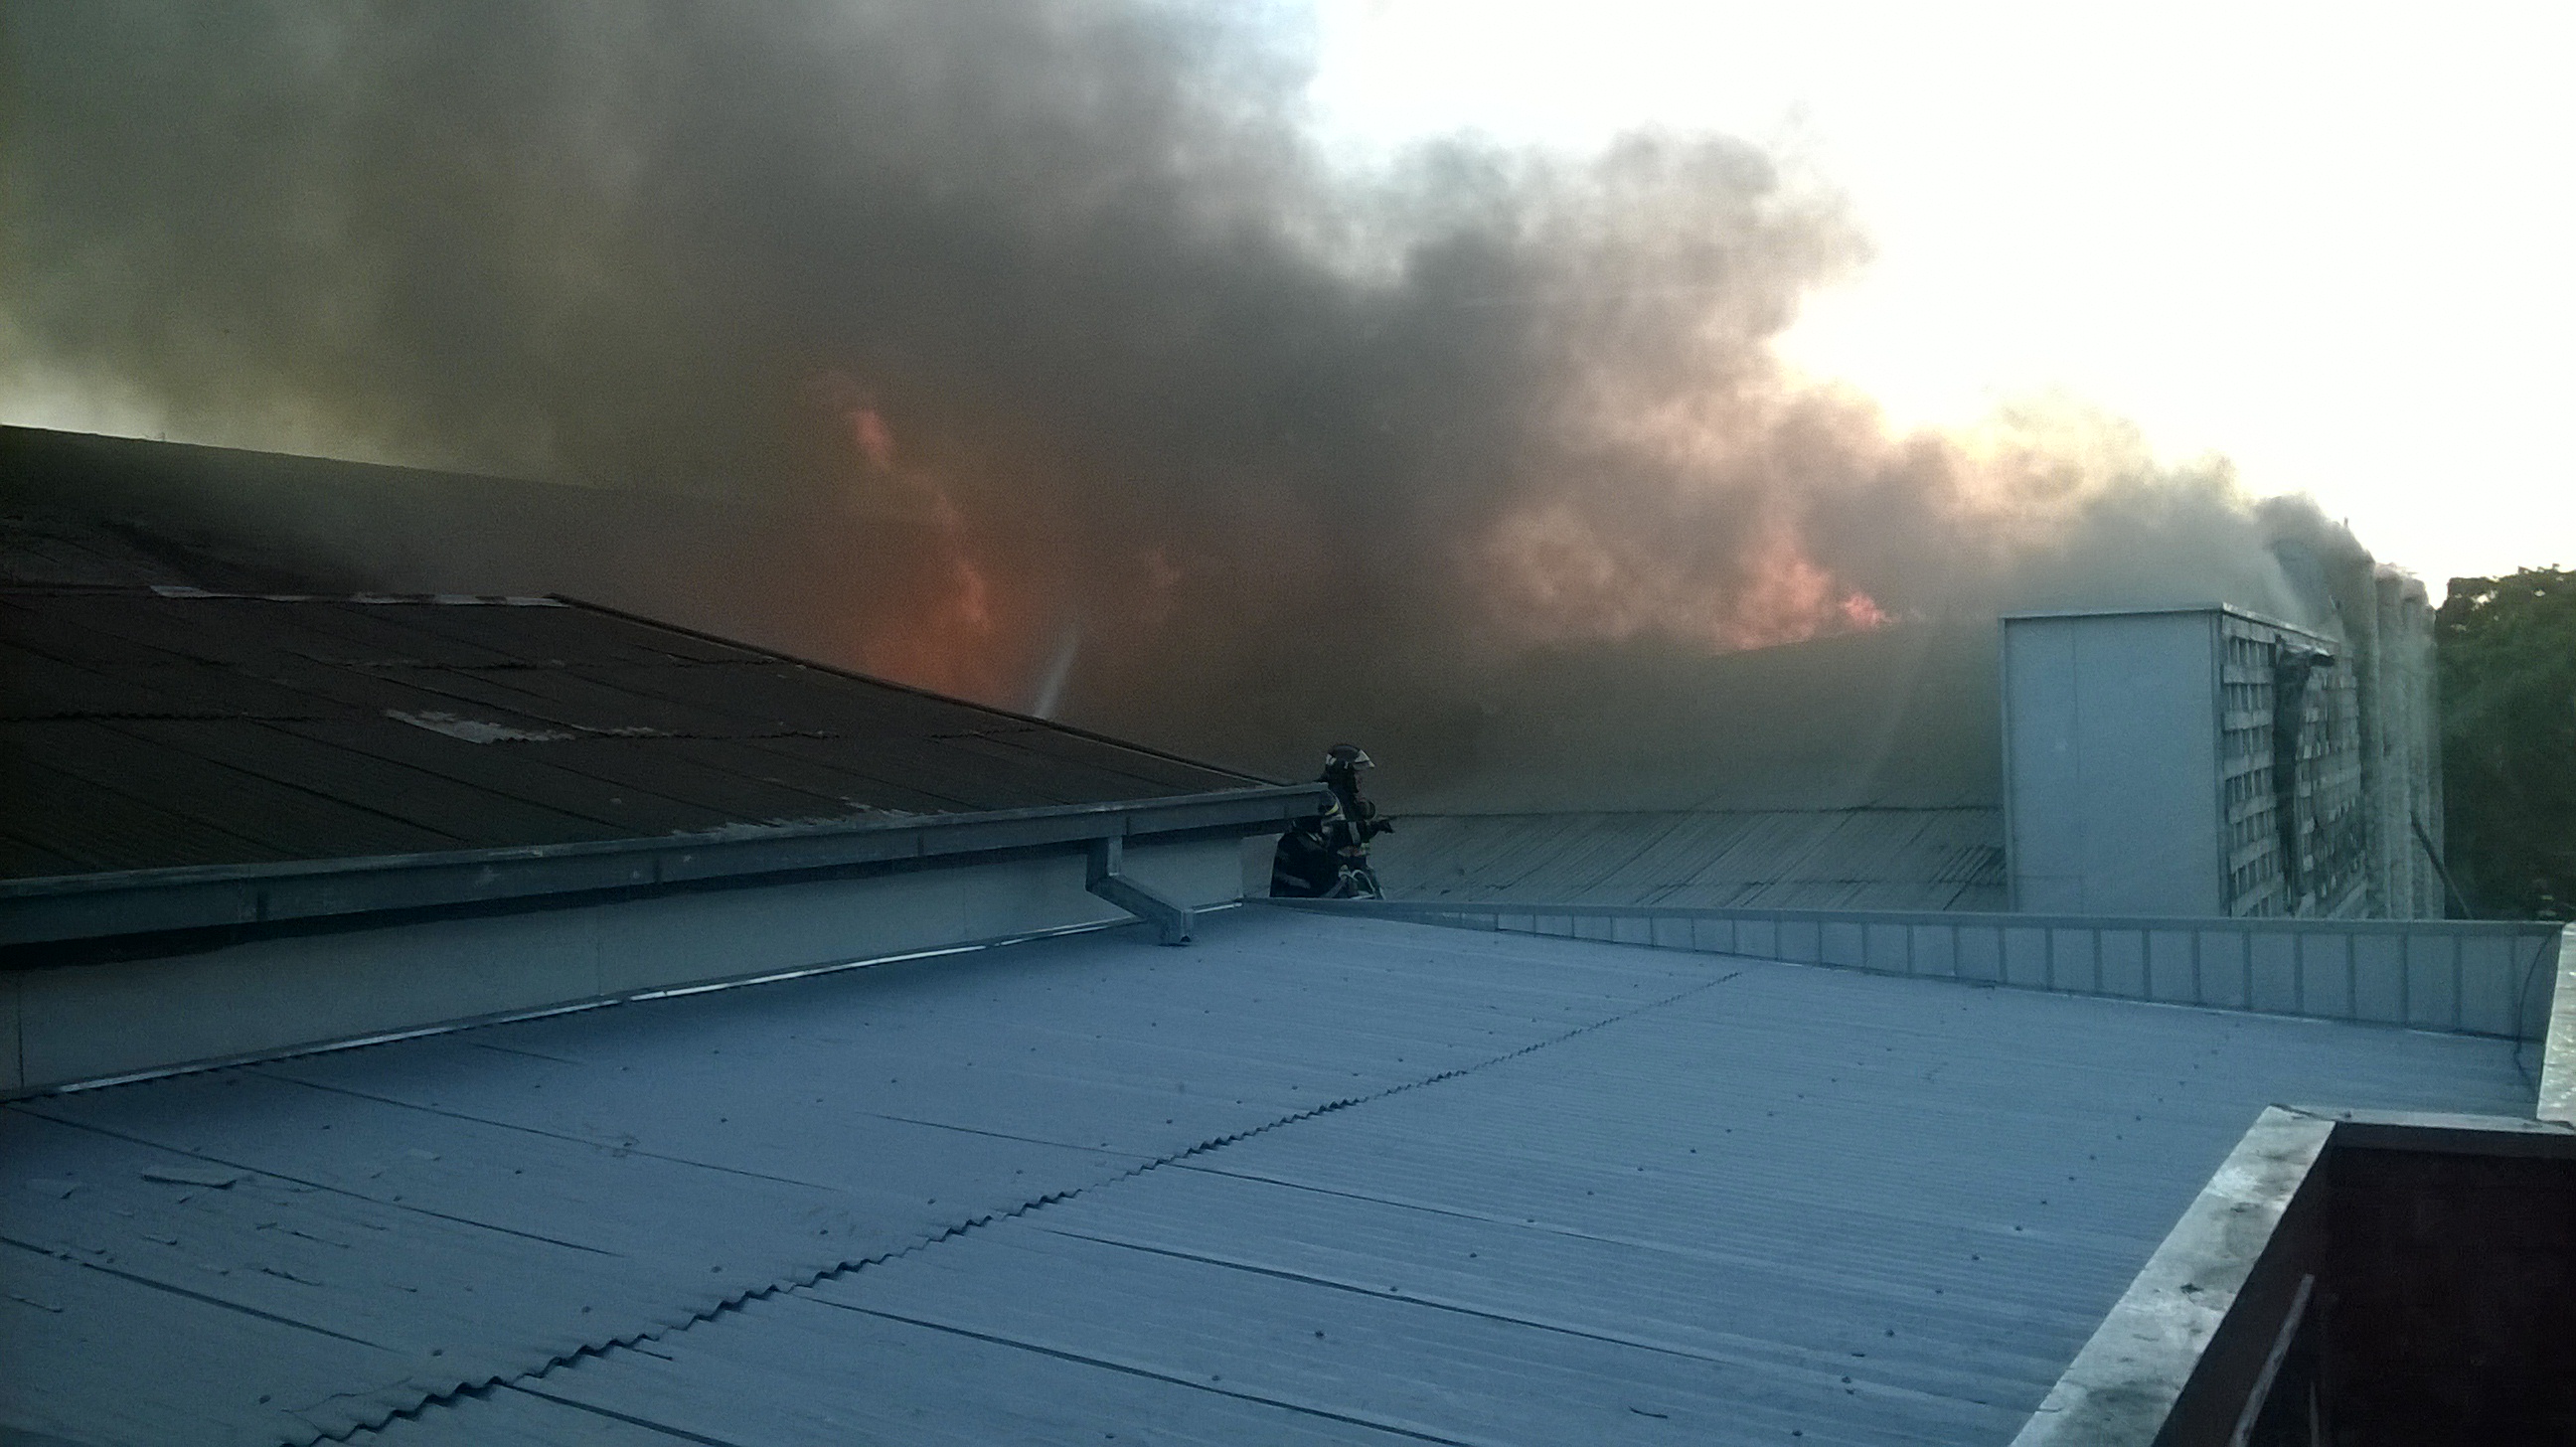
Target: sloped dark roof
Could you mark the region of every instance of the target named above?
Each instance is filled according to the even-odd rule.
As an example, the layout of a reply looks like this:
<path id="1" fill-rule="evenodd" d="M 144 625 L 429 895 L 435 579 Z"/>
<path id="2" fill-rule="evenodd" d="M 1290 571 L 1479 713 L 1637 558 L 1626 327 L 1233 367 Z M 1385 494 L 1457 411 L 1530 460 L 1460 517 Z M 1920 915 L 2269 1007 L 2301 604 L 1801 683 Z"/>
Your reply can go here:
<path id="1" fill-rule="evenodd" d="M 577 602 L 544 598 L 250 595 L 163 588 L 0 590 L 0 877 L 21 878 L 173 866 L 346 858 L 630 838 L 790 822 L 911 816 L 1163 798 L 1266 782 L 1059 726 L 832 669 Z"/>
<path id="2" fill-rule="evenodd" d="M 0 584 L 15 586 L 148 586 L 203 583 L 166 558 L 156 556 L 133 535 L 96 522 L 0 514 Z"/>

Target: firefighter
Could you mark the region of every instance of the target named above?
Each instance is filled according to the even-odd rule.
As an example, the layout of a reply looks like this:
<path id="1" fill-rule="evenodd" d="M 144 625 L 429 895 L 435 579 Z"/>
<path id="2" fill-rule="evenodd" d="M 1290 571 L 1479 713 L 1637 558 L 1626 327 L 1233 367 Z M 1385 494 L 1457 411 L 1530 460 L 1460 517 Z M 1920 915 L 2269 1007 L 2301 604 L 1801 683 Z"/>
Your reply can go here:
<path id="1" fill-rule="evenodd" d="M 1298 820 L 1282 837 L 1275 853 L 1271 895 L 1285 898 L 1376 897 L 1381 893 L 1368 859 L 1369 841 L 1394 827 L 1360 791 L 1357 773 L 1374 765 L 1367 753 L 1353 745 L 1337 744 L 1328 751 L 1321 779 L 1333 796 L 1321 813 Z"/>

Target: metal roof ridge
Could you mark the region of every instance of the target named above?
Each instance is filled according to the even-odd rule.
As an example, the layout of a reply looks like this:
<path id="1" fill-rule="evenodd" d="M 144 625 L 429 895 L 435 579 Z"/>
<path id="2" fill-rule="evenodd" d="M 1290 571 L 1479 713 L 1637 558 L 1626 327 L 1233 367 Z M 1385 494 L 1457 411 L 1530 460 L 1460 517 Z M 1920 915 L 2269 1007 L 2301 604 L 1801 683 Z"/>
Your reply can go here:
<path id="1" fill-rule="evenodd" d="M 871 816 L 754 825 L 736 824 L 634 837 L 381 855 L 179 866 L 0 879 L 0 900 L 156 884 L 365 872 L 411 866 L 474 863 L 506 864 L 523 860 L 639 852 L 664 847 L 848 835 L 935 826 L 1129 812 L 1145 806 L 1282 792 L 1305 793 L 1321 785 L 1280 785 L 1146 799 L 933 814 L 904 814 L 886 810 Z"/>

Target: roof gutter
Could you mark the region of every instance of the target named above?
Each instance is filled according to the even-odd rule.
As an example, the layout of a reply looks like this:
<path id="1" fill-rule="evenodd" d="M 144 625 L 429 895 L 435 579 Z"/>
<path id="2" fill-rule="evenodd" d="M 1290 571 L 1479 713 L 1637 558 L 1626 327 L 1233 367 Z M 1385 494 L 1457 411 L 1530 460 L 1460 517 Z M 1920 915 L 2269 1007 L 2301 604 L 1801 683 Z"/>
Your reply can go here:
<path id="1" fill-rule="evenodd" d="M 671 886 L 753 882 L 763 877 L 903 862 L 1213 830 L 1251 834 L 1316 811 L 1326 799 L 1325 785 L 1311 783 L 1259 786 L 1142 800 L 913 817 L 759 826 L 658 837 L 344 859 L 153 869 L 0 881 L 0 949 L 181 930 L 261 924 Z"/>

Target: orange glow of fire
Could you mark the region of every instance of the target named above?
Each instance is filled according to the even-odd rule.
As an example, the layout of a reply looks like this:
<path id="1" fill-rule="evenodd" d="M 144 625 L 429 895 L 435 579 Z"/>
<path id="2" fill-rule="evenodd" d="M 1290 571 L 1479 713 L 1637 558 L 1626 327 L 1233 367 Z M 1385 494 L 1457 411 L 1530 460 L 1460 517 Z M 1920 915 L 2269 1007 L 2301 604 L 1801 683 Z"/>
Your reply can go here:
<path id="1" fill-rule="evenodd" d="M 984 570 L 966 556 L 946 558 L 931 592 L 894 615 L 861 620 L 856 645 L 863 671 L 951 696 L 1008 704 L 1016 671 L 1002 662 L 1009 651 L 992 621 L 991 586 Z"/>
<path id="2" fill-rule="evenodd" d="M 857 481 L 865 506 L 889 528 L 914 535 L 899 605 L 856 621 L 855 647 L 862 669 L 885 678 L 955 696 L 1008 704 L 1017 673 L 1018 639 L 1004 621 L 1018 615 L 995 582 L 995 570 L 981 558 L 968 516 L 947 485 L 926 468 L 902 464 L 892 424 L 861 382 L 838 371 L 818 375 L 808 386 L 808 396 L 839 419 L 853 451 L 869 472 Z"/>
<path id="3" fill-rule="evenodd" d="M 1800 540 L 1788 529 L 1770 529 L 1725 577 L 1711 578 L 1683 570 L 1653 540 L 1605 536 L 1574 511 L 1561 505 L 1516 515 L 1490 533 L 1481 552 L 1494 613 L 1525 639 L 1551 643 L 1624 640 L 1654 635 L 1696 642 L 1715 652 L 1739 651 L 1886 627 L 1896 620 L 1866 592 L 1846 584 L 1813 560 Z"/>
<path id="4" fill-rule="evenodd" d="M 878 470 L 891 470 L 896 462 L 892 432 L 882 415 L 872 406 L 861 405 L 850 412 L 849 420 L 854 442 L 860 453 Z"/>

